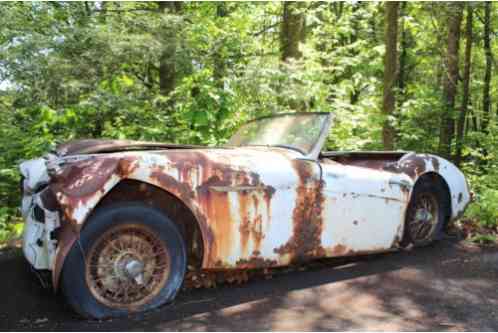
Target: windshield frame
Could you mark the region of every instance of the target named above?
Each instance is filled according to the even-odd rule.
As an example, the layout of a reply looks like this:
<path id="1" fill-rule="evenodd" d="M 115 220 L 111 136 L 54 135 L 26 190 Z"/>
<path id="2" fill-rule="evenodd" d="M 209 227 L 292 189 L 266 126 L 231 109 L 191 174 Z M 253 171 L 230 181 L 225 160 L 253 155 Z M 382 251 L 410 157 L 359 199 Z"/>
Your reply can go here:
<path id="1" fill-rule="evenodd" d="M 249 144 L 241 146 L 233 146 L 236 147 L 272 147 L 286 149 L 298 152 L 304 156 L 304 158 L 316 160 L 318 157 L 323 145 L 327 139 L 334 115 L 329 112 L 289 112 L 285 113 L 278 113 L 266 116 L 259 117 L 246 122 L 238 128 L 233 135 L 235 135 L 242 127 L 254 122 L 266 119 L 273 118 L 277 118 L 287 116 L 315 115 L 322 116 L 326 116 L 319 133 L 318 137 L 312 145 L 312 147 L 308 153 L 304 152 L 298 147 L 286 147 L 283 145 L 267 145 L 255 144 L 253 145 Z"/>

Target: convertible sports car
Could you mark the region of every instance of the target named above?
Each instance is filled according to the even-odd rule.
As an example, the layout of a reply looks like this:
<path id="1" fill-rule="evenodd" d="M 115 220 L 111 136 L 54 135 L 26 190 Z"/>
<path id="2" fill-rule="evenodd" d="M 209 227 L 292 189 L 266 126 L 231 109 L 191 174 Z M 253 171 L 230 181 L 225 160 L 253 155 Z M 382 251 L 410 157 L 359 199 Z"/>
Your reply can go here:
<path id="1" fill-rule="evenodd" d="M 173 299 L 182 285 L 187 264 L 208 270 L 222 270 L 272 267 L 322 257 L 348 256 L 386 251 L 407 246 L 423 246 L 439 238 L 445 225 L 461 215 L 471 199 L 465 177 L 453 164 L 437 156 L 407 152 L 343 152 L 321 151 L 333 120 L 330 113 L 295 113 L 274 115 L 252 121 L 241 127 L 225 146 L 216 148 L 131 141 L 81 140 L 63 144 L 43 157 L 21 163 L 23 196 L 22 209 L 26 222 L 23 247 L 25 256 L 34 269 L 51 271 L 53 287 L 61 290 L 75 310 L 84 316 L 98 318 L 121 315 L 153 308 Z"/>

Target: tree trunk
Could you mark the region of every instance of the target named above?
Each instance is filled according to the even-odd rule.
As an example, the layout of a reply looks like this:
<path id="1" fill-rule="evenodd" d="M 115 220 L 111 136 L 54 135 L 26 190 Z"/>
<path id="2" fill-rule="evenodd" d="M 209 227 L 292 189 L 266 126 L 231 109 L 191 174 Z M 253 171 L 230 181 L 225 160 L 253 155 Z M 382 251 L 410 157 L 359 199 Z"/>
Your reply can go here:
<path id="1" fill-rule="evenodd" d="M 399 91 L 398 98 L 398 104 L 400 108 L 405 99 L 405 76 L 408 47 L 408 35 L 407 30 L 405 26 L 405 22 L 406 8 L 407 2 L 401 2 L 400 14 L 401 20 L 400 31 L 401 29 L 400 47 L 401 49 L 399 57 L 399 68 L 397 80 L 398 80 L 398 87 Z"/>
<path id="2" fill-rule="evenodd" d="M 286 61 L 290 58 L 298 59 L 303 55 L 299 49 L 299 43 L 304 41 L 305 37 L 305 21 L 304 14 L 301 12 L 306 4 L 305 2 L 283 2 L 283 17 L 280 36 L 281 56 L 281 61 Z"/>
<path id="3" fill-rule="evenodd" d="M 224 84 L 225 68 L 225 59 L 223 59 L 222 54 L 220 50 L 223 46 L 223 41 L 217 41 L 216 49 L 213 56 L 214 56 L 213 62 L 214 64 L 213 75 L 215 83 L 218 88 L 223 88 Z M 225 2 L 216 2 L 216 17 L 218 21 L 223 18 L 226 17 L 227 13 L 226 6 Z M 221 27 L 220 23 L 217 24 Z"/>
<path id="4" fill-rule="evenodd" d="M 392 124 L 391 117 L 393 116 L 395 108 L 395 97 L 393 88 L 396 82 L 397 72 L 397 50 L 398 18 L 399 2 L 385 2 L 385 34 L 384 36 L 386 49 L 384 57 L 384 82 L 383 103 L 383 113 L 385 118 L 383 126 L 383 144 L 385 150 L 392 150 L 394 147 L 395 130 Z"/>
<path id="5" fill-rule="evenodd" d="M 459 60 L 458 56 L 460 33 L 460 27 L 462 18 L 463 4 L 455 2 L 448 5 L 448 34 L 447 45 L 446 64 L 447 72 L 443 80 L 444 109 L 441 115 L 439 147 L 439 152 L 441 156 L 449 159 L 451 156 L 451 146 L 454 133 L 454 113 L 455 97 L 457 89 L 458 71 L 458 66 Z"/>
<path id="6" fill-rule="evenodd" d="M 361 31 L 360 26 L 360 22 L 363 18 L 357 13 L 360 8 L 361 10 L 362 2 L 359 2 L 352 4 L 351 23 L 351 27 L 350 44 L 353 44 L 357 42 L 359 36 Z M 359 100 L 361 89 L 362 82 L 359 83 L 360 87 L 356 86 L 355 82 L 353 80 L 352 85 L 352 89 L 350 93 L 350 104 L 352 105 L 356 104 Z M 352 58 L 356 57 L 359 53 L 357 49 L 351 46 L 349 53 Z M 351 73 L 351 75 L 355 73 Z"/>
<path id="7" fill-rule="evenodd" d="M 458 167 L 461 162 L 463 141 L 465 124 L 469 101 L 469 88 L 470 82 L 471 60 L 471 55 L 473 39 L 472 33 L 473 23 L 473 11 L 472 4 L 468 3 L 467 8 L 466 29 L 465 33 L 466 39 L 463 81 L 463 98 L 457 125 L 456 142 L 456 147 L 455 162 Z"/>
<path id="8" fill-rule="evenodd" d="M 225 82 L 226 68 L 226 64 L 225 59 L 223 56 L 223 52 L 221 52 L 224 44 L 224 40 L 216 40 L 215 50 L 213 54 L 213 62 L 214 66 L 213 71 L 213 78 L 216 86 L 219 90 L 218 94 L 220 98 L 219 103 L 219 108 L 216 113 L 215 118 L 216 119 L 215 126 L 219 127 L 221 122 L 224 117 L 224 112 L 226 109 L 226 96 L 224 93 Z M 224 22 L 226 22 L 222 19 L 228 15 L 226 5 L 226 3 L 221 1 L 216 3 L 216 23 L 219 28 L 223 28 Z M 223 133 L 219 131 L 221 137 Z"/>
<path id="9" fill-rule="evenodd" d="M 332 2 L 332 6 L 335 17 L 336 22 L 339 21 L 342 16 L 343 13 L 344 3 L 340 1 L 336 2 Z"/>
<path id="10" fill-rule="evenodd" d="M 485 6 L 484 29 L 484 42 L 485 64 L 485 71 L 483 93 L 483 119 L 482 128 L 484 132 L 487 132 L 487 127 L 490 120 L 491 114 L 491 108 L 490 87 L 491 77 L 492 55 L 491 47 L 490 42 L 490 31 L 491 13 L 491 9 L 492 3 L 488 1 L 483 5 Z"/>
<path id="11" fill-rule="evenodd" d="M 176 71 L 176 58 L 177 36 L 178 27 L 173 27 L 165 27 L 164 31 L 163 46 L 163 50 L 160 56 L 159 73 L 159 85 L 161 94 L 165 96 L 169 95 L 175 88 L 177 72 Z M 161 2 L 163 1 L 157 3 L 161 12 L 161 13 L 170 12 L 170 13 L 181 14 L 182 2 Z"/>
<path id="12" fill-rule="evenodd" d="M 100 11 L 98 16 L 98 20 L 100 24 L 105 24 L 106 22 L 106 11 L 108 4 L 107 2 L 103 1 L 100 4 Z"/>

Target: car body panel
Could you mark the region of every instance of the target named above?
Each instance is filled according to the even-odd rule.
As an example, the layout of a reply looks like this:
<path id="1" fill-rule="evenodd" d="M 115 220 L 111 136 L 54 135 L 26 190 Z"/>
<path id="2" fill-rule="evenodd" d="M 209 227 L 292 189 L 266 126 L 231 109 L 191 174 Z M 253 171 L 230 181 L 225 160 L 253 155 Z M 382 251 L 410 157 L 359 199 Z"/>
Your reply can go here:
<path id="1" fill-rule="evenodd" d="M 373 170 L 361 167 L 343 165 L 339 163 L 323 163 L 326 199 L 324 216 L 326 228 L 322 234 L 322 243 L 328 250 L 326 255 L 347 255 L 391 248 L 396 246 L 402 236 L 404 218 L 409 196 L 409 188 L 414 184 L 408 176 L 384 171 Z M 330 249 L 336 250 L 329 253 Z M 405 186 L 399 186 L 404 183 L 405 181 Z"/>

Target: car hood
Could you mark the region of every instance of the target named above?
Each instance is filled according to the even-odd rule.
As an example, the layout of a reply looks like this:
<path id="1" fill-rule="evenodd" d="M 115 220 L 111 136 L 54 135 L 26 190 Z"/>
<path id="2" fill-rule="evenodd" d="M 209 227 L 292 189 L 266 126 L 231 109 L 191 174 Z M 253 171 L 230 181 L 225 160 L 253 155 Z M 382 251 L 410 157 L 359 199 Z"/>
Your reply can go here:
<path id="1" fill-rule="evenodd" d="M 167 143 L 141 141 L 123 140 L 95 139 L 85 139 L 81 140 L 75 140 L 57 145 L 55 151 L 58 156 L 64 156 L 84 154 L 110 153 L 126 151 L 155 150 L 160 149 L 180 149 L 205 148 L 202 146 Z"/>

